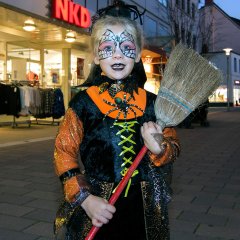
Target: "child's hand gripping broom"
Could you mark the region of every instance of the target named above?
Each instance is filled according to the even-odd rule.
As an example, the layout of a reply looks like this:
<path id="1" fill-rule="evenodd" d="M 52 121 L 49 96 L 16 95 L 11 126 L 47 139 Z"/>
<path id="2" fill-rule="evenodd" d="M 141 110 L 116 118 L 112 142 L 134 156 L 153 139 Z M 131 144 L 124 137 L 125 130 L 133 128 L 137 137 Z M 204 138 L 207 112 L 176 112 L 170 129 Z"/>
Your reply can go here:
<path id="1" fill-rule="evenodd" d="M 192 49 L 187 49 L 179 43 L 172 52 L 168 61 L 157 97 L 154 108 L 157 122 L 163 129 L 166 127 L 175 126 L 182 122 L 185 118 L 210 96 L 213 91 L 217 88 L 222 80 L 222 73 L 218 70 L 205 59 Z M 109 201 L 110 204 L 114 205 L 133 173 L 148 150 L 146 146 L 143 146 L 139 153 L 111 197 Z M 92 240 L 98 231 L 98 227 L 93 226 L 85 240 Z"/>

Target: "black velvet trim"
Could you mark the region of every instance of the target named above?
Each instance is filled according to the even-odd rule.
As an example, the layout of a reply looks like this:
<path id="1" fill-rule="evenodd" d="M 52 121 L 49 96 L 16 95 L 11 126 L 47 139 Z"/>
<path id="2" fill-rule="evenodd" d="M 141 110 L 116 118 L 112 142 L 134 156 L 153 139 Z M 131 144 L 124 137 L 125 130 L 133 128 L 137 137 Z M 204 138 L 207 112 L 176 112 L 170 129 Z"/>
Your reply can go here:
<path id="1" fill-rule="evenodd" d="M 71 169 L 63 173 L 59 178 L 62 183 L 63 183 L 67 180 L 74 176 L 75 176 L 81 173 L 79 168 L 73 168 L 75 169 Z"/>

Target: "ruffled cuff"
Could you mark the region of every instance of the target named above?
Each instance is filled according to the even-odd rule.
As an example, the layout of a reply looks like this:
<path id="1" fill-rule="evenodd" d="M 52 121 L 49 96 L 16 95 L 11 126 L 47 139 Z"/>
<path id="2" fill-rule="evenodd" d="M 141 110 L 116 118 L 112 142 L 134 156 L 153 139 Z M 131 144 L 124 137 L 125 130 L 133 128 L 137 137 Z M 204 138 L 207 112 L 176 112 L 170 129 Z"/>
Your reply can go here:
<path id="1" fill-rule="evenodd" d="M 159 154 L 154 154 L 149 151 L 148 154 L 149 157 L 152 162 L 155 166 L 159 167 L 168 163 L 175 160 L 176 159 L 178 155 L 177 150 L 174 145 L 168 139 L 164 138 L 162 143 L 161 145 L 163 149 L 163 151 Z"/>
<path id="2" fill-rule="evenodd" d="M 70 202 L 71 203 L 75 202 L 77 199 L 78 194 L 81 193 L 81 190 L 84 189 L 90 190 L 90 187 L 85 179 L 84 175 L 80 174 L 75 176 L 74 176 L 69 179 L 65 181 L 64 186 L 64 194 L 66 201 Z"/>
<path id="3" fill-rule="evenodd" d="M 90 194 L 90 192 L 88 188 L 81 188 L 80 192 L 76 194 L 75 199 L 75 201 L 70 203 L 73 208 L 77 206 L 80 206 Z"/>

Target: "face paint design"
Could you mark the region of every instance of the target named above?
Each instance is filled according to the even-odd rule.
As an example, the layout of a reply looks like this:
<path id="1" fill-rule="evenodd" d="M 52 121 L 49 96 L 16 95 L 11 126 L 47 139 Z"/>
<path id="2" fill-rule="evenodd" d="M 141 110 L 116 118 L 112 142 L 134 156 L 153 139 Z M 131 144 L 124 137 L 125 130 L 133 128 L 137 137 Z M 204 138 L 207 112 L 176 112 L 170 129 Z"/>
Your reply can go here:
<path id="1" fill-rule="evenodd" d="M 116 51 L 117 47 L 119 47 L 124 56 L 129 57 L 127 58 L 135 59 L 136 57 L 136 47 L 134 41 L 133 36 L 125 30 L 125 31 L 120 34 L 120 36 L 116 35 L 110 30 L 108 29 L 103 35 L 101 39 L 100 39 L 98 51 L 99 60 L 102 60 L 113 56 L 113 55 Z"/>

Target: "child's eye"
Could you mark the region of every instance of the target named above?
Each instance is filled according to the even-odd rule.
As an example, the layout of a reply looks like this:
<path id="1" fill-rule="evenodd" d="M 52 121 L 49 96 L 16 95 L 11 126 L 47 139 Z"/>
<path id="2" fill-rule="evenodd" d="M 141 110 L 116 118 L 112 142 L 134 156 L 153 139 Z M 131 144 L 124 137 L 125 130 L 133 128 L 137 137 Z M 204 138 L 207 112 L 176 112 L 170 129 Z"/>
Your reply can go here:
<path id="1" fill-rule="evenodd" d="M 135 44 L 129 41 L 124 41 L 126 42 L 121 43 L 121 48 L 123 51 L 134 50 L 136 49 Z"/>
<path id="2" fill-rule="evenodd" d="M 130 50 L 131 49 L 130 46 L 126 45 L 127 46 L 123 46 L 123 50 Z"/>
<path id="3" fill-rule="evenodd" d="M 102 50 L 108 51 L 112 51 L 112 46 L 107 46 Z"/>
<path id="4" fill-rule="evenodd" d="M 99 45 L 99 50 L 102 51 L 113 51 L 114 44 L 111 42 L 104 42 Z"/>

